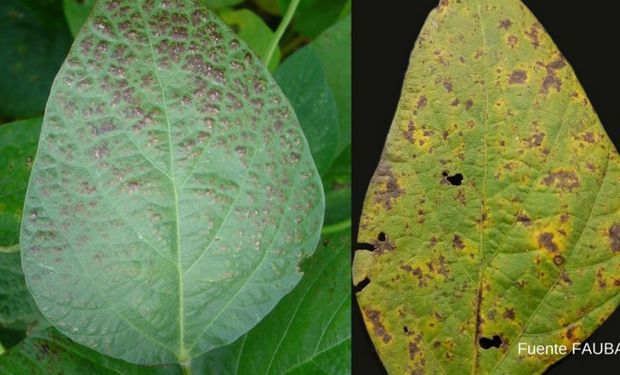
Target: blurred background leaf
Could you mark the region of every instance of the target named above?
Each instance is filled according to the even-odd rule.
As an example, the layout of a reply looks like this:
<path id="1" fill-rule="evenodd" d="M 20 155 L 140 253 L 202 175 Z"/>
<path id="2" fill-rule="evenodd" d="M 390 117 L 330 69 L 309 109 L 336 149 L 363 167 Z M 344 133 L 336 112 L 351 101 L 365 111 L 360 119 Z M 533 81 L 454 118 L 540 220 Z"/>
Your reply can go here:
<path id="1" fill-rule="evenodd" d="M 216 10 L 227 7 L 232 7 L 240 4 L 244 2 L 246 0 L 200 0 L 211 9 Z"/>
<path id="2" fill-rule="evenodd" d="M 267 13 L 273 15 L 281 15 L 282 13 L 280 9 L 279 0 L 254 0 L 254 3 L 261 9 Z"/>
<path id="3" fill-rule="evenodd" d="M 80 30 L 82 26 L 89 14 L 96 0 L 63 0 L 64 13 L 72 35 L 75 37 Z"/>
<path id="4" fill-rule="evenodd" d="M 335 101 L 326 80 L 321 63 L 316 52 L 307 45 L 288 58 L 274 73 L 274 77 L 284 93 L 291 103 L 301 124 L 319 173 L 322 174 L 327 170 L 335 156 L 339 138 L 338 114 Z"/>
<path id="5" fill-rule="evenodd" d="M 257 14 L 245 8 L 240 10 L 227 10 L 223 11 L 219 14 L 226 24 L 232 28 L 239 36 L 243 40 L 247 43 L 251 50 L 264 61 L 264 59 L 270 44 L 274 37 L 274 33 Z M 280 59 L 280 54 L 279 49 L 277 49 L 268 67 L 271 72 L 278 66 Z"/>
<path id="6" fill-rule="evenodd" d="M 309 38 L 314 38 L 349 12 L 351 5 L 351 0 L 302 0 L 299 5 L 296 12 L 293 23 L 293 27 L 296 31 Z M 282 13 L 289 7 L 291 0 L 280 0 L 280 9 Z"/>
<path id="7" fill-rule="evenodd" d="M 0 248 L 14 245 L 18 243 L 23 204 L 31 170 L 37 147 L 42 118 L 37 118 L 29 120 L 18 121 L 0 126 Z"/>
<path id="8" fill-rule="evenodd" d="M 0 83 L 0 118 L 22 118 L 41 115 L 44 109 L 52 81 L 67 53 L 71 43 L 71 36 L 62 11 L 62 3 L 57 0 L 1 0 L 0 6 Z"/>

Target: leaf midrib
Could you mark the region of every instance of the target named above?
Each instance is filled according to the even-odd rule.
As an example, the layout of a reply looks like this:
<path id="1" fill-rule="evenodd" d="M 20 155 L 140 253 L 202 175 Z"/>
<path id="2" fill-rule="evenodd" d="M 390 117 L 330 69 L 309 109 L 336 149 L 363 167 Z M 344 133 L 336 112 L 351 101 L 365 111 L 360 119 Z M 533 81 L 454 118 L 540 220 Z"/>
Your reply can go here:
<path id="1" fill-rule="evenodd" d="M 153 71 L 158 83 L 162 98 L 163 111 L 167 126 L 169 157 L 169 178 L 172 186 L 174 201 L 175 220 L 176 248 L 177 262 L 176 266 L 178 278 L 178 298 L 179 330 L 179 350 L 177 356 L 179 363 L 184 362 L 190 359 L 189 355 L 185 347 L 184 328 L 184 278 L 181 260 L 180 232 L 179 221 L 179 196 L 175 179 L 171 124 L 169 117 L 165 90 L 160 76 L 158 72 L 158 66 L 155 57 L 155 51 L 153 45 L 148 23 L 142 8 L 138 7 L 140 13 L 142 17 L 143 24 L 147 38 L 153 66 Z"/>

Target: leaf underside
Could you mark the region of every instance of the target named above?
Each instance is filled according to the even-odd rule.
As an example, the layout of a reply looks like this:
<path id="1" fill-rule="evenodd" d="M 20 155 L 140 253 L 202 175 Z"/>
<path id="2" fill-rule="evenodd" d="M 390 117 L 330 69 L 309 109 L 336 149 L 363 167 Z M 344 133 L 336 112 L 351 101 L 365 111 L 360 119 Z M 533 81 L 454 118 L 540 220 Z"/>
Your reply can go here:
<path id="1" fill-rule="evenodd" d="M 261 320 L 302 277 L 297 268 L 300 259 L 312 253 L 318 240 L 324 206 L 320 180 L 293 110 L 264 67 L 232 31 L 196 1 L 105 1 L 98 1 L 75 42 L 52 87 L 24 209 L 21 236 L 23 267 L 29 286 L 42 312 L 61 332 L 77 342 L 108 355 L 136 363 L 152 364 L 184 361 L 235 340 Z"/>
<path id="2" fill-rule="evenodd" d="M 574 73 L 545 31 L 526 7 L 516 0 L 488 1 L 444 1 L 430 14 L 416 42 L 393 123 L 364 203 L 358 242 L 374 244 L 374 251 L 357 250 L 354 261 L 354 279 L 361 291 L 356 294 L 371 338 L 389 374 L 417 373 L 525 374 L 540 373 L 562 356 L 558 355 L 530 356 L 518 353 L 518 344 L 567 344 L 583 341 L 613 312 L 619 302 L 620 201 L 620 160 Z"/>

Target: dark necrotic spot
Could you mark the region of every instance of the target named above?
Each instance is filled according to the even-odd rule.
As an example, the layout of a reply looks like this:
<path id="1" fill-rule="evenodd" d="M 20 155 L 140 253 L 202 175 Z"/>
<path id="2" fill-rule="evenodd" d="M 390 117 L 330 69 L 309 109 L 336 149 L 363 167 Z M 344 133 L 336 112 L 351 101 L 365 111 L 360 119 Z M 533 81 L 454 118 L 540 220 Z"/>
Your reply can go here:
<path id="1" fill-rule="evenodd" d="M 370 279 L 367 277 L 365 277 L 365 278 L 356 285 L 355 285 L 353 289 L 354 293 L 358 293 L 362 291 L 366 286 L 370 284 Z"/>
<path id="2" fill-rule="evenodd" d="M 384 232 L 380 232 L 378 236 L 378 240 L 382 242 L 384 242 L 386 239 L 386 234 Z"/>
<path id="3" fill-rule="evenodd" d="M 453 175 L 449 176 L 448 172 L 444 171 L 442 175 L 447 182 L 451 185 L 455 186 L 459 186 L 461 185 L 463 180 L 463 176 L 461 173 L 457 173 Z"/>
<path id="4" fill-rule="evenodd" d="M 372 244 L 368 243 L 356 243 L 354 247 L 355 250 L 368 250 L 373 251 L 377 248 Z"/>
<path id="5" fill-rule="evenodd" d="M 492 347 L 499 348 L 502 342 L 500 336 L 496 335 L 494 335 L 492 339 L 490 339 L 486 337 L 481 337 L 479 340 L 479 344 L 484 350 L 488 349 Z"/>
<path id="6" fill-rule="evenodd" d="M 407 326 L 404 326 L 403 328 L 403 332 L 406 334 L 410 333 L 409 332 L 409 330 Z"/>

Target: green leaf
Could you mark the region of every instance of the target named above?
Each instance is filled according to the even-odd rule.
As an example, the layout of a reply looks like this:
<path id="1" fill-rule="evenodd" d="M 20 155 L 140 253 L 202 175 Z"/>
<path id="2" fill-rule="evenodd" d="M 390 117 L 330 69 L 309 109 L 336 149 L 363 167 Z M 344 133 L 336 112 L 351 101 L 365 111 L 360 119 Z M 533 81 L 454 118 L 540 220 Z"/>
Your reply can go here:
<path id="1" fill-rule="evenodd" d="M 356 282 L 368 278 L 369 282 L 357 295 L 369 333 L 388 372 L 405 373 L 537 374 L 561 358 L 560 354 L 531 356 L 518 345 L 567 345 L 585 340 L 616 308 L 620 300 L 618 273 L 620 266 L 620 159 L 570 66 L 533 15 L 518 0 L 504 0 L 495 2 L 445 1 L 429 15 L 416 43 L 405 78 L 402 94 L 383 153 L 364 202 L 358 242 L 375 244 L 375 251 L 356 254 L 354 264 Z"/>
<path id="2" fill-rule="evenodd" d="M 342 151 L 351 141 L 351 17 L 348 16 L 321 34 L 311 45 L 320 59 L 329 85 L 333 93 L 338 109 L 340 129 L 340 138 L 338 151 Z"/>
<path id="3" fill-rule="evenodd" d="M 279 0 L 254 0 L 254 3 L 258 5 L 262 10 L 270 14 L 275 15 L 281 15 L 282 13 L 280 9 L 280 7 Z"/>
<path id="4" fill-rule="evenodd" d="M 350 374 L 350 350 L 351 346 L 350 309 L 351 301 L 350 296 L 349 261 L 350 238 L 349 229 L 323 238 L 314 255 L 302 265 L 304 277 L 298 287 L 283 299 L 273 311 L 254 329 L 231 345 L 211 351 L 196 361 L 194 369 L 196 373 L 237 374 Z"/>
<path id="5" fill-rule="evenodd" d="M 27 288 L 22 270 L 20 256 L 19 252 L 6 253 L 0 252 L 0 324 L 4 325 L 18 322 L 31 323 L 39 318 L 38 310 Z"/>
<path id="6" fill-rule="evenodd" d="M 0 4 L 0 43 L 1 47 L 0 52 L 0 104 L 0 115 L 7 117 L 27 117 L 41 115 L 44 109 L 52 81 L 70 47 L 71 37 L 63 16 L 60 2 L 51 0 L 2 0 Z"/>
<path id="7" fill-rule="evenodd" d="M 63 5 L 64 13 L 72 35 L 75 37 L 80 30 L 87 18 L 94 5 L 95 0 L 63 0 Z"/>
<path id="8" fill-rule="evenodd" d="M 238 34 L 241 39 L 245 41 L 255 54 L 259 56 L 263 61 L 268 51 L 270 43 L 274 37 L 274 33 L 257 14 L 247 9 L 233 11 L 225 11 L 220 13 L 220 17 Z M 273 70 L 278 66 L 280 58 L 280 52 L 277 48 L 269 65 L 269 69 Z"/>
<path id="9" fill-rule="evenodd" d="M 228 7 L 232 7 L 240 4 L 244 2 L 246 0 L 200 0 L 200 1 L 211 9 L 215 10 Z"/>
<path id="10" fill-rule="evenodd" d="M 274 73 L 274 77 L 284 93 L 290 101 L 294 109 L 306 136 L 316 165 L 321 175 L 329 167 L 334 158 L 339 138 L 338 115 L 336 105 L 316 52 L 308 46 L 301 49 L 287 59 Z"/>
<path id="11" fill-rule="evenodd" d="M 64 334 L 75 341 L 112 356 L 142 364 L 182 362 L 217 347 L 229 344 L 258 323 L 302 278 L 296 268 L 300 260 L 312 253 L 318 240 L 325 207 L 319 177 L 294 111 L 270 75 L 250 51 L 216 16 L 195 1 L 160 2 L 107 0 L 97 2 L 55 81 L 45 115 L 38 152 L 26 198 L 20 239 L 24 269 L 29 287 L 45 317 Z"/>
<path id="12" fill-rule="evenodd" d="M 139 366 L 105 356 L 93 350 L 75 343 L 60 334 L 57 330 L 51 328 L 46 330 L 35 332 L 19 344 L 0 357 L 0 375 L 21 375 L 25 374 L 36 375 L 61 374 L 70 375 L 89 374 L 158 375 L 178 374 L 182 372 L 175 366 L 167 366 L 155 367 Z"/>
<path id="13" fill-rule="evenodd" d="M 17 121 L 12 123 L 0 125 L 0 252 L 9 250 L 5 249 L 19 243 L 19 231 L 25 194 L 35 154 L 41 126 L 42 118 L 30 119 L 32 120 Z"/>
<path id="14" fill-rule="evenodd" d="M 351 5 L 349 0 L 301 0 L 295 14 L 293 26 L 296 31 L 309 38 L 315 38 L 322 32 L 340 19 L 345 11 L 349 10 Z M 291 0 L 280 0 L 280 8 L 283 13 L 286 10 L 291 2 Z"/>
<path id="15" fill-rule="evenodd" d="M 326 194 L 326 209 L 324 225 L 332 225 L 351 218 L 351 213 L 351 145 L 349 145 L 338 157 L 334 162 L 329 170 L 323 177 L 323 183 Z"/>

